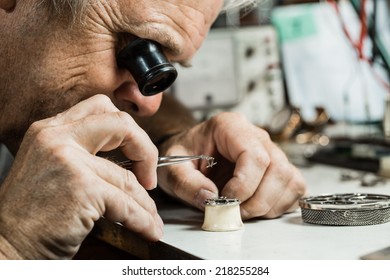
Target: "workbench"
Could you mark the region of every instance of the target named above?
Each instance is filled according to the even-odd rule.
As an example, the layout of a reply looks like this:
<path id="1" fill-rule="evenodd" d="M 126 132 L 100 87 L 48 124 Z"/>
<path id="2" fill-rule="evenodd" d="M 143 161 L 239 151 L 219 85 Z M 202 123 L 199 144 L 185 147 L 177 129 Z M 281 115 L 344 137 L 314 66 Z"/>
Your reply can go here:
<path id="1" fill-rule="evenodd" d="M 206 232 L 201 229 L 204 216 L 203 212 L 184 205 L 162 194 L 157 191 L 156 200 L 159 212 L 165 224 L 164 229 L 164 236 L 161 241 L 154 243 L 147 242 L 135 234 L 129 231 L 120 225 L 103 220 L 97 223 L 93 232 L 95 236 L 142 259 L 206 259 L 215 260 L 228 259 L 253 260 L 353 260 L 360 259 L 373 252 L 390 246 L 390 222 L 376 225 L 364 226 L 328 226 L 303 223 L 300 210 L 285 215 L 276 219 L 256 219 L 245 221 L 243 230 L 228 232 Z M 363 187 L 358 180 L 344 181 L 340 180 L 342 169 L 319 164 L 300 169 L 308 184 L 310 196 L 329 193 L 355 193 L 353 192 L 384 194 L 390 195 L 390 183 L 386 181 L 371 187 Z"/>

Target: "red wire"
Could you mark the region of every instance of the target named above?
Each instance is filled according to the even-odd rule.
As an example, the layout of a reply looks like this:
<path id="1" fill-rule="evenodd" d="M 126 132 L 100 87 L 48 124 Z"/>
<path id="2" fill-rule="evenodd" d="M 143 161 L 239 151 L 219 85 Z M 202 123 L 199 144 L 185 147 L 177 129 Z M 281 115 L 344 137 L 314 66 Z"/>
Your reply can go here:
<path id="1" fill-rule="evenodd" d="M 340 21 L 342 29 L 348 40 L 355 49 L 357 52 L 360 59 L 365 59 L 363 51 L 364 43 L 364 39 L 366 38 L 367 34 L 367 27 L 366 10 L 365 5 L 366 7 L 366 0 L 361 0 L 362 2 L 360 11 L 360 15 L 361 27 L 359 39 L 357 43 L 355 43 L 350 34 L 342 18 L 340 10 L 338 4 L 335 0 L 327 0 L 327 2 L 331 4 L 335 10 Z"/>
<path id="2" fill-rule="evenodd" d="M 390 91 L 390 85 L 377 74 L 374 70 L 372 66 L 372 60 L 364 56 L 364 41 L 368 34 L 367 18 L 366 9 L 366 4 L 367 0 L 361 0 L 360 16 L 361 26 L 360 34 L 359 38 L 358 43 L 355 43 L 350 34 L 342 18 L 340 10 L 338 5 L 335 0 L 327 0 L 328 3 L 332 5 L 336 12 L 341 24 L 342 29 L 344 33 L 348 40 L 357 52 L 360 60 L 366 61 L 371 65 L 371 69 L 377 79 L 383 87 Z"/>
<path id="3" fill-rule="evenodd" d="M 327 0 L 327 2 L 331 5 L 332 5 L 336 12 L 339 20 L 341 24 L 342 29 L 348 40 L 352 45 L 356 50 L 358 48 L 357 44 L 354 43 L 352 38 L 343 20 L 342 19 L 340 10 L 338 5 L 336 1 L 334 0 Z"/>
<path id="4" fill-rule="evenodd" d="M 361 0 L 360 14 L 361 28 L 360 36 L 358 46 L 358 51 L 359 57 L 360 59 L 364 59 L 364 55 L 363 51 L 364 45 L 364 41 L 367 35 L 367 29 L 368 31 L 367 24 L 366 5 L 366 0 Z"/>

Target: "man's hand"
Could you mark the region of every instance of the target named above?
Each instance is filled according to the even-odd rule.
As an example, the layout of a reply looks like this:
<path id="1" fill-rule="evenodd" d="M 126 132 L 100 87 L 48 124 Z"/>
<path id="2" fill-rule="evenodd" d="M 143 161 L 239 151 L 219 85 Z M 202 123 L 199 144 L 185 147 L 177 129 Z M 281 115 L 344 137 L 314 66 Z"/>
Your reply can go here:
<path id="1" fill-rule="evenodd" d="M 81 243 L 92 228 L 96 220 L 103 216 L 113 222 L 117 222 L 153 241 L 159 240 L 162 236 L 163 223 L 157 212 L 155 204 L 146 191 L 157 186 L 156 170 L 158 151 L 146 134 L 127 113 L 120 112 L 106 96 L 97 95 L 52 118 L 36 122 L 29 129 L 16 156 L 12 169 L 0 189 L 0 255 L 13 258 L 71 258 L 77 251 Z M 131 171 L 124 169 L 107 159 L 96 157 L 98 151 L 108 151 L 119 147 L 133 163 Z"/>
<path id="2" fill-rule="evenodd" d="M 268 134 L 263 130 L 253 125 L 241 115 L 234 113 L 222 113 L 207 121 L 171 138 L 161 146 L 161 154 L 167 155 L 197 155 L 202 154 L 215 157 L 216 165 L 211 168 L 206 168 L 207 162 L 191 162 L 167 167 L 159 168 L 158 172 L 160 185 L 167 193 L 201 209 L 205 208 L 203 204 L 205 199 L 214 198 L 220 195 L 230 198 L 237 198 L 241 200 L 241 213 L 243 220 L 255 217 L 274 218 L 296 208 L 298 199 L 305 194 L 306 186 L 300 173 L 288 160 L 285 155 L 271 140 Z"/>

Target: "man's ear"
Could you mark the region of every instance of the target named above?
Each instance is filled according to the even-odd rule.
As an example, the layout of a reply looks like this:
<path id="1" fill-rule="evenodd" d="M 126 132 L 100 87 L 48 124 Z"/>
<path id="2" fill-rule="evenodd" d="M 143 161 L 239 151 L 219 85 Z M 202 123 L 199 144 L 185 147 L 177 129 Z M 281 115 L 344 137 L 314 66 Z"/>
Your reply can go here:
<path id="1" fill-rule="evenodd" d="M 6 12 L 10 12 L 14 9 L 16 4 L 16 0 L 0 0 L 0 9 L 2 9 L 6 11 Z"/>

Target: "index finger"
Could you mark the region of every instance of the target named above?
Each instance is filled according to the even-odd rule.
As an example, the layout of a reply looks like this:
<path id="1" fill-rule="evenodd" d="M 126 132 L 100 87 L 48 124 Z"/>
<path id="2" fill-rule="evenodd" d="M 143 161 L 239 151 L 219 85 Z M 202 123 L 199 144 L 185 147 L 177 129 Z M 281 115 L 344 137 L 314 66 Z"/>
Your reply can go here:
<path id="1" fill-rule="evenodd" d="M 72 123 L 69 128 L 72 141 L 82 149 L 87 151 L 93 155 L 100 151 L 109 151 L 120 147 L 126 157 L 133 161 L 132 170 L 141 184 L 147 189 L 154 188 L 157 184 L 157 176 L 156 172 L 158 151 L 148 136 L 127 113 L 119 111 L 119 112 L 108 113 L 88 116 L 82 120 Z"/>
<path id="2" fill-rule="evenodd" d="M 112 103 L 109 97 L 101 94 L 98 94 L 93 96 L 78 103 L 67 110 L 57 115 L 51 119 L 51 124 L 56 125 L 70 122 L 79 120 L 91 115 L 101 114 L 109 112 L 116 112 L 120 110 Z"/>

